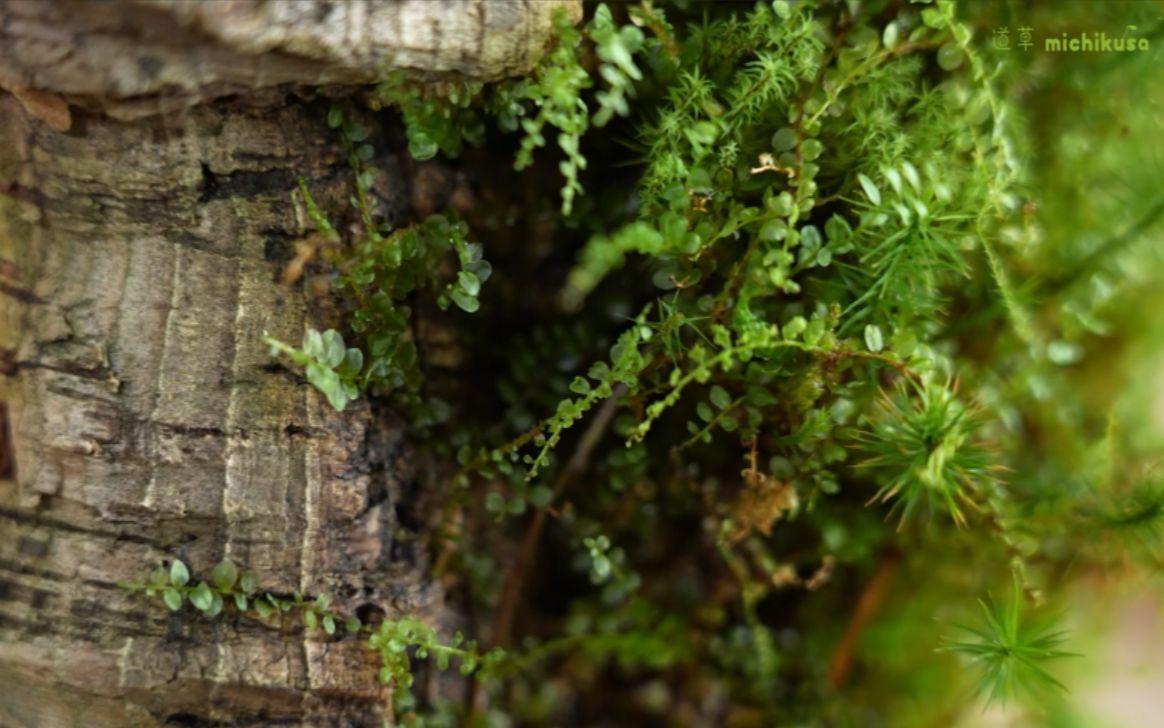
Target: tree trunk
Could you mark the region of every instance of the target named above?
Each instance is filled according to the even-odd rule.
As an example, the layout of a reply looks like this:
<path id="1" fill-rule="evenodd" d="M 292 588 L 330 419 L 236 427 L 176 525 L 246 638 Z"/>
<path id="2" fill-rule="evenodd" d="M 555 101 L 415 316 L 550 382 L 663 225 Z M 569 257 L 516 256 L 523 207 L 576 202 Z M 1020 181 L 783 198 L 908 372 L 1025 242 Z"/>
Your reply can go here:
<path id="1" fill-rule="evenodd" d="M 388 709 L 386 690 L 375 681 L 375 659 L 358 636 L 330 638 L 288 622 L 279 630 L 229 610 L 212 620 L 117 587 L 168 559 L 181 558 L 202 578 L 224 556 L 257 575 L 264 590 L 329 595 L 341 614 L 440 614 L 442 595 L 425 577 L 424 552 L 397 520 L 417 506 L 417 469 L 407 453 L 405 427 L 357 402 L 340 415 L 302 379 L 271 363 L 261 333 L 294 342 L 327 311 L 298 288 L 278 283 L 295 239 L 310 231 L 302 201 L 291 198 L 296 176 L 304 176 L 321 206 L 341 210 L 350 185 L 346 162 L 324 121 L 328 105 L 307 88 L 315 83 L 362 83 L 382 72 L 382 57 L 398 43 L 396 62 L 414 69 L 494 78 L 532 64 L 548 32 L 551 3 L 434 3 L 403 0 L 196 3 L 143 0 L 97 3 L 0 0 L 0 84 L 14 92 L 0 95 L 0 683 L 0 726 L 325 725 L 379 726 Z M 387 160 L 403 199 L 409 196 L 406 160 Z"/>

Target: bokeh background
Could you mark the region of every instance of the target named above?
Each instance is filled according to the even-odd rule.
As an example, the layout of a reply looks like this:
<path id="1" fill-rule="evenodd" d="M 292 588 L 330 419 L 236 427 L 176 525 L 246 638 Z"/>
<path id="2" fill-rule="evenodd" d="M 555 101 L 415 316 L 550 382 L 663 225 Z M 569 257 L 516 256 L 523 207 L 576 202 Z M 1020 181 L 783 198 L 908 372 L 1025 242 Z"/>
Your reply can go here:
<path id="1" fill-rule="evenodd" d="M 1024 238 L 1031 275 L 1046 275 L 1064 260 L 1081 258 L 1092 262 L 1064 286 L 1057 310 L 1043 311 L 1063 332 L 1063 361 L 1072 370 L 1073 393 L 1093 415 L 1102 413 L 1143 463 L 1144 472 L 1115 474 L 1105 485 L 1117 493 L 1132 487 L 1131 480 L 1157 477 L 1155 461 L 1164 453 L 1164 27 L 1164 3 L 1145 0 L 1061 2 L 984 2 L 968 6 L 967 18 L 1012 79 L 1012 98 L 1026 116 L 1033 189 L 1031 234 Z M 1158 533 L 1147 532 L 1134 539 L 1157 555 L 1145 557 L 1133 543 L 1123 559 L 1091 561 L 1085 552 L 1063 609 L 1072 634 L 1070 649 L 1082 656 L 1064 662 L 1059 672 L 1070 692 L 1047 704 L 1044 716 L 993 707 L 963 720 L 962 726 L 1054 726 L 1058 728 L 1158 728 L 1164 725 L 1164 617 Z M 1044 39 L 1098 34 L 1146 40 L 1150 50 L 1119 53 L 1047 51 Z M 1026 27 L 1032 46 L 1019 47 Z M 1071 490 L 1070 482 L 1051 485 Z M 876 629 L 892 631 L 888 622 Z"/>

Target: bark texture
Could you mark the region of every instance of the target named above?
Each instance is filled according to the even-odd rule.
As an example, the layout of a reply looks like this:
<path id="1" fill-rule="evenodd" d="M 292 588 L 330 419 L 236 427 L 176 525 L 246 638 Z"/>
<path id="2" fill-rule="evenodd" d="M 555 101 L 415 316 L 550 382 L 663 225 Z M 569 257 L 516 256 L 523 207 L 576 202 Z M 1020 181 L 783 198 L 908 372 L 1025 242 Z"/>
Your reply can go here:
<path id="1" fill-rule="evenodd" d="M 563 3 L 279 0 L 60 2 L 0 0 L 0 82 L 15 93 L 0 93 L 0 686 L 0 727 L 189 725 L 379 726 L 387 708 L 387 692 L 375 682 L 375 659 L 359 638 L 335 639 L 290 623 L 274 629 L 232 611 L 208 621 L 187 607 L 177 613 L 115 584 L 141 576 L 164 559 L 183 558 L 201 579 L 224 556 L 257 575 L 265 590 L 329 595 L 341 613 L 441 613 L 441 594 L 424 577 L 422 476 L 404 444 L 405 427 L 357 403 L 339 415 L 303 380 L 272 363 L 260 338 L 263 331 L 297 343 L 306 324 L 325 326 L 328 313 L 299 288 L 278 283 L 295 241 L 310 229 L 301 201 L 292 201 L 295 176 L 304 175 L 321 207 L 339 211 L 350 189 L 346 163 L 323 122 L 328 105 L 304 89 L 314 84 L 375 79 L 386 51 L 409 67 L 492 78 L 529 64 L 546 37 L 549 7 Z M 388 208 L 413 199 L 407 162 L 389 155 L 380 162 Z"/>
<path id="2" fill-rule="evenodd" d="M 377 81 L 391 67 L 426 77 L 447 74 L 490 80 L 527 70 L 542 53 L 555 11 L 564 10 L 576 21 L 580 16 L 579 0 L 52 0 L 0 0 L 0 86 L 34 99 L 33 103 L 63 108 L 62 102 L 42 96 L 46 92 L 63 96 L 63 101 L 126 119 L 167 112 L 215 98 L 286 84 L 308 85 L 361 84 Z"/>
<path id="3" fill-rule="evenodd" d="M 306 174 L 323 200 L 343 200 L 343 164 L 323 133 L 322 108 L 291 103 L 276 109 L 198 108 L 174 128 L 155 120 L 126 125 L 103 118 L 82 118 L 83 134 L 63 135 L 38 124 L 10 97 L 0 101 L 0 123 L 7 135 L 0 172 L 10 196 L 0 199 L 0 235 L 5 272 L 3 397 L 12 423 L 12 478 L 0 484 L 0 679 L 6 687 L 0 724 L 34 726 L 131 725 L 229 718 L 232 725 L 302 718 L 332 726 L 337 716 L 351 715 L 353 724 L 372 725 L 383 702 L 367 652 L 357 640 L 333 642 L 318 634 L 280 633 L 244 619 L 204 620 L 189 610 L 171 616 L 158 602 L 116 587 L 165 559 L 180 557 L 202 574 L 225 555 L 254 572 L 271 591 L 332 594 L 343 609 L 424 609 L 425 595 L 417 563 L 393 559 L 395 504 L 400 502 L 399 430 L 376 429 L 378 442 L 370 442 L 368 410 L 356 407 L 339 416 L 310 386 L 272 364 L 259 337 L 265 329 L 290 342 L 301 338 L 307 307 L 303 293 L 276 283 L 287 242 L 305 231 L 304 216 L 289 196 L 295 174 Z"/>

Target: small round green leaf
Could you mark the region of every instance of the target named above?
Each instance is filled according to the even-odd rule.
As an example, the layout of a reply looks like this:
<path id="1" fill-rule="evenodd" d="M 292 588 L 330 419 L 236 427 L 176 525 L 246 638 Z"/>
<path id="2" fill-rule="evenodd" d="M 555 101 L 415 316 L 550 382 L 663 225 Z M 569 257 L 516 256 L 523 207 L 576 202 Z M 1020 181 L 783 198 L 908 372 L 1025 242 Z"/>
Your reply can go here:
<path id="1" fill-rule="evenodd" d="M 896 22 L 890 22 L 885 28 L 882 35 L 882 41 L 887 49 L 891 49 L 896 46 L 900 35 L 900 28 Z"/>
<path id="2" fill-rule="evenodd" d="M 950 71 L 957 69 L 963 63 L 963 56 L 961 48 L 954 42 L 943 44 L 939 50 L 937 56 L 937 60 L 939 65 L 943 70 Z"/>
<path id="3" fill-rule="evenodd" d="M 346 352 L 346 348 L 341 334 L 337 331 L 333 329 L 329 329 L 322 334 L 323 344 L 323 356 L 319 357 L 324 365 L 330 368 L 334 368 L 338 366 L 343 362 Z"/>
<path id="4" fill-rule="evenodd" d="M 435 157 L 438 151 L 438 145 L 432 139 L 422 132 L 410 129 L 408 149 L 412 157 L 418 160 L 426 160 Z"/>
<path id="5" fill-rule="evenodd" d="M 305 354 L 313 359 L 318 359 L 323 358 L 324 350 L 324 346 L 322 336 L 320 332 L 314 329 L 307 329 L 304 337 L 302 349 Z"/>
<path id="6" fill-rule="evenodd" d="M 206 611 L 210 608 L 213 601 L 214 594 L 209 585 L 205 582 L 200 582 L 189 596 L 189 600 L 194 607 L 202 611 Z"/>
<path id="7" fill-rule="evenodd" d="M 761 240 L 769 242 L 783 240 L 786 236 L 788 231 L 787 224 L 782 220 L 776 219 L 769 221 L 762 226 L 759 232 L 759 236 Z"/>
<path id="8" fill-rule="evenodd" d="M 724 409 L 728 407 L 731 401 L 731 397 L 723 387 L 716 385 L 711 388 L 710 395 L 710 399 L 713 404 L 720 409 Z"/>
<path id="9" fill-rule="evenodd" d="M 526 500 L 519 496 L 509 499 L 508 506 L 508 512 L 513 515 L 520 515 L 525 512 L 527 505 Z"/>
<path id="10" fill-rule="evenodd" d="M 257 577 L 252 573 L 249 572 L 242 575 L 240 582 L 240 586 L 243 592 L 248 595 L 252 595 L 257 591 L 258 585 Z"/>
<path id="11" fill-rule="evenodd" d="M 165 590 L 163 593 L 163 599 L 168 608 L 173 611 L 177 611 L 181 608 L 183 599 L 182 594 L 176 589 L 171 588 Z"/>
<path id="12" fill-rule="evenodd" d="M 470 296 L 477 296 L 480 290 L 480 282 L 474 273 L 467 271 L 461 271 L 458 275 L 458 285 Z"/>
<path id="13" fill-rule="evenodd" d="M 485 498 L 485 507 L 488 512 L 495 513 L 501 512 L 505 507 L 505 500 L 502 494 L 494 491 L 487 494 Z"/>
<path id="14" fill-rule="evenodd" d="M 216 565 L 212 571 L 211 580 L 215 587 L 221 591 L 228 591 L 233 588 L 238 579 L 239 573 L 237 567 L 228 559 L 224 559 Z"/>
<path id="15" fill-rule="evenodd" d="M 777 131 L 772 137 L 771 144 L 774 151 L 779 152 L 784 152 L 792 149 L 796 146 L 798 139 L 798 135 L 792 128 L 784 127 Z"/>
<path id="16" fill-rule="evenodd" d="M 347 348 L 343 362 L 337 369 L 337 372 L 341 377 L 352 378 L 356 377 L 362 369 L 364 360 L 363 353 L 360 349 L 354 348 Z"/>
<path id="17" fill-rule="evenodd" d="M 164 566 L 158 565 L 151 573 L 148 580 L 149 585 L 159 588 L 166 587 L 169 583 L 169 574 Z"/>
<path id="18" fill-rule="evenodd" d="M 171 563 L 170 572 L 170 583 L 175 586 L 180 587 L 185 586 L 189 581 L 189 572 L 185 564 L 180 559 L 176 559 Z"/>
<path id="19" fill-rule="evenodd" d="M 478 299 L 461 288 L 454 288 L 450 294 L 451 298 L 456 305 L 464 311 L 468 313 L 474 313 L 479 309 L 480 305 Z"/>
<path id="20" fill-rule="evenodd" d="M 531 503 L 536 507 L 543 508 L 549 505 L 553 497 L 553 492 L 551 488 L 543 484 L 539 484 L 531 488 L 529 498 Z"/>
<path id="21" fill-rule="evenodd" d="M 704 402 L 699 402 L 696 407 L 697 415 L 705 422 L 709 422 L 713 419 L 714 414 L 710 406 Z"/>
<path id="22" fill-rule="evenodd" d="M 810 161 L 817 159 L 822 153 L 824 148 L 821 142 L 815 139 L 806 139 L 801 146 L 801 156 L 803 160 Z"/>

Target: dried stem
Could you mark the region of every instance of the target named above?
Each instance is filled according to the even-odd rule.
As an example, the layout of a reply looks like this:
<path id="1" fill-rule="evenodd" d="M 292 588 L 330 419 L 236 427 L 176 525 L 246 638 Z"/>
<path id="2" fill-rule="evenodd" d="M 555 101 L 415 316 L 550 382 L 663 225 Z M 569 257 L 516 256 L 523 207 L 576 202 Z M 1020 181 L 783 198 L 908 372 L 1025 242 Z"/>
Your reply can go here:
<path id="1" fill-rule="evenodd" d="M 582 436 L 571 457 L 553 487 L 550 502 L 536 510 L 525 531 L 517 557 L 512 563 L 506 577 L 505 584 L 493 627 L 493 643 L 498 646 L 506 646 L 511 638 L 512 622 L 525 577 L 533 562 L 535 551 L 549 508 L 587 468 L 593 451 L 601 440 L 613 416 L 619 397 L 626 391 L 625 386 L 620 384 L 604 402 Z"/>
<path id="2" fill-rule="evenodd" d="M 619 399 L 626 391 L 625 385 L 619 383 L 602 405 L 583 434 L 569 460 L 552 488 L 552 496 L 549 502 L 535 511 L 525 531 L 516 557 L 508 570 L 492 630 L 492 640 L 495 647 L 507 647 L 511 641 L 513 621 L 526 576 L 534 561 L 537 545 L 550 508 L 587 469 L 593 452 L 603 437 L 612 419 Z M 483 706 L 479 704 L 483 698 L 478 682 L 471 677 L 466 702 L 471 712 L 478 712 Z"/>
<path id="3" fill-rule="evenodd" d="M 883 601 L 900 561 L 900 556 L 895 551 L 885 550 L 880 556 L 872 576 L 857 600 L 845 630 L 833 653 L 827 673 L 827 680 L 832 687 L 839 688 L 844 684 L 851 670 L 855 649 L 861 634 Z"/>

